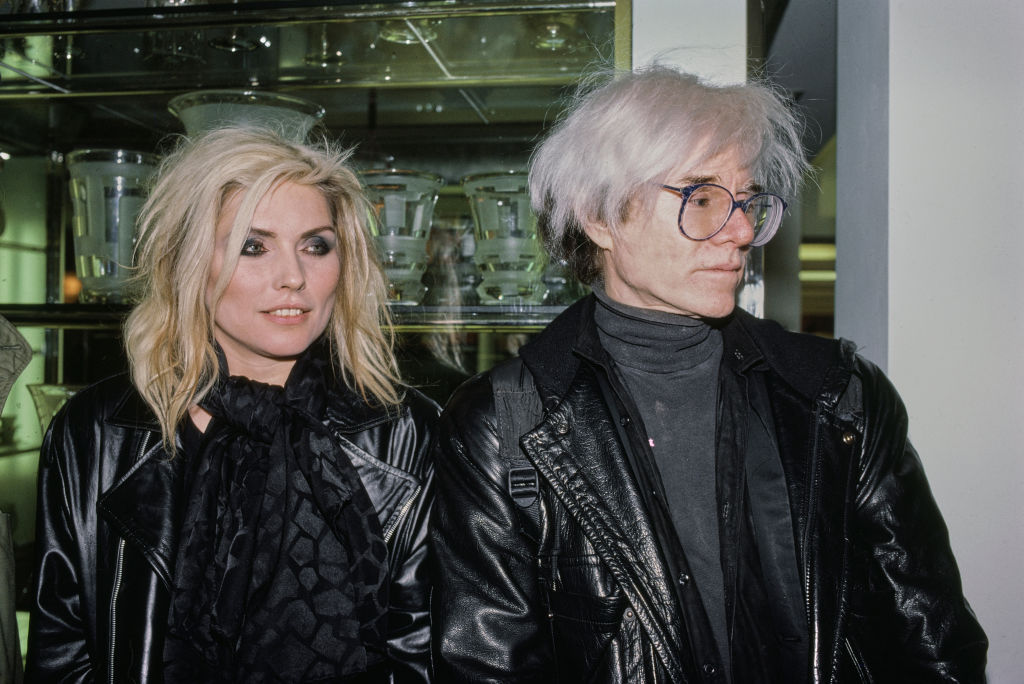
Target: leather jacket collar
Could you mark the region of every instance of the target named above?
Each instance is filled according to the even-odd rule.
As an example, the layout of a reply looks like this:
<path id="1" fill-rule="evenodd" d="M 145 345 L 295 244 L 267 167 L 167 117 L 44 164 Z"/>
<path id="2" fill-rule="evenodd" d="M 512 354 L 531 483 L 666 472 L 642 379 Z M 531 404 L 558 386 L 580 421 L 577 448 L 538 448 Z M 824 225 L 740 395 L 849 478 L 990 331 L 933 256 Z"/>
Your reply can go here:
<path id="1" fill-rule="evenodd" d="M 136 391 L 129 391 L 106 420 L 110 425 L 131 430 L 134 442 L 130 448 L 136 457 L 126 472 L 117 476 L 113 484 L 98 500 L 98 511 L 123 537 L 144 555 L 165 586 L 169 587 L 177 544 L 177 525 L 183 497 L 182 458 L 168 458 L 161 446 L 159 424 L 153 412 Z M 331 388 L 327 416 L 333 430 L 340 434 L 353 434 L 385 422 L 392 417 L 385 408 L 366 404 L 353 390 L 339 384 Z"/>
<path id="2" fill-rule="evenodd" d="M 724 347 L 723 363 L 736 372 L 742 374 L 769 367 L 798 394 L 808 401 L 823 400 L 834 405 L 845 386 L 848 377 L 831 376 L 822 370 L 840 364 L 848 369 L 853 350 L 851 344 L 836 345 L 835 341 L 809 336 L 793 336 L 775 322 L 757 319 L 745 311 L 737 308 L 729 317 L 711 323 L 722 331 Z M 607 354 L 600 345 L 593 314 L 596 298 L 592 294 L 579 300 L 554 320 L 540 337 L 523 347 L 519 354 L 536 379 L 542 398 L 559 397 L 567 391 L 582 357 L 603 367 L 608 367 Z M 832 357 L 830 363 L 822 363 L 822 356 Z"/>

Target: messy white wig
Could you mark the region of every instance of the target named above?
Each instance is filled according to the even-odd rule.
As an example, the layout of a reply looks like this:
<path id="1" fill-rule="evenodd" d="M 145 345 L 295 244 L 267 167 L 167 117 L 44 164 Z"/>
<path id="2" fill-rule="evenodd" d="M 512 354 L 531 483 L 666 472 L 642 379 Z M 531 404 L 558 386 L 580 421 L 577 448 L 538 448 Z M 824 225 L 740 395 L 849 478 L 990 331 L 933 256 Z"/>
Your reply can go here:
<path id="1" fill-rule="evenodd" d="M 803 154 L 800 122 L 778 89 L 765 82 L 723 86 L 710 84 L 693 75 L 662 65 L 653 65 L 630 72 L 593 74 L 582 82 L 570 106 L 532 155 L 529 182 L 532 203 L 544 244 L 552 258 L 566 261 L 580 282 L 590 283 L 601 274 L 600 252 L 583 231 L 587 223 L 600 223 L 614 233 L 636 211 L 649 211 L 660 187 L 681 164 L 692 169 L 727 150 L 736 151 L 759 185 L 786 198 L 793 197 L 809 167 Z"/>

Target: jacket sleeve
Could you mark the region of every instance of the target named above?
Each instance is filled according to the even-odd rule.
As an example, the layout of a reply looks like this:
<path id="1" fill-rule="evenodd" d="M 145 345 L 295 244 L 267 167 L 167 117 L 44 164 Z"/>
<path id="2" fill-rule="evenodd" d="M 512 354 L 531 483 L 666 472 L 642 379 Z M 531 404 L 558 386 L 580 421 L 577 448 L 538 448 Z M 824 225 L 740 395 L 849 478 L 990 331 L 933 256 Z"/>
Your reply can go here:
<path id="1" fill-rule="evenodd" d="M 546 614 L 537 578 L 537 548 L 520 532 L 519 513 L 506 490 L 507 469 L 500 458 L 491 384 L 486 376 L 479 376 L 462 385 L 443 412 L 435 462 L 437 470 L 437 492 L 431 541 L 436 565 L 436 579 L 432 602 L 434 665 L 439 682 L 535 682 L 549 680 L 552 657 Z"/>
<path id="2" fill-rule="evenodd" d="M 889 380 L 873 365 L 860 358 L 857 375 L 863 387 L 864 434 L 852 532 L 855 563 L 859 561 L 865 581 L 852 583 L 864 591 L 851 591 L 848 638 L 853 652 L 858 652 L 876 681 L 984 682 L 988 641 L 962 592 L 960 576 L 950 547 L 947 528 L 933 498 L 919 457 L 907 439 L 907 412 Z"/>
<path id="3" fill-rule="evenodd" d="M 39 465 L 35 551 L 35 567 L 26 672 L 26 681 L 67 682 L 93 681 L 94 675 L 91 655 L 96 646 L 88 635 L 86 610 L 82 601 L 80 539 L 89 533 L 77 533 L 72 510 L 75 502 L 80 498 L 70 483 L 75 481 L 68 473 L 70 443 L 66 426 L 66 412 L 62 411 L 53 422 L 43 441 Z"/>
<path id="4" fill-rule="evenodd" d="M 393 443 L 405 452 L 396 460 L 420 477 L 420 490 L 411 501 L 402 521 L 396 529 L 391 543 L 393 547 L 388 622 L 388 652 L 393 672 L 392 681 L 397 684 L 430 682 L 430 625 L 429 602 L 431 582 L 428 554 L 429 523 L 434 499 L 434 474 L 431 451 L 436 433 L 438 406 L 423 397 L 410 397 L 411 415 L 402 428 L 402 434 L 394 436 Z"/>

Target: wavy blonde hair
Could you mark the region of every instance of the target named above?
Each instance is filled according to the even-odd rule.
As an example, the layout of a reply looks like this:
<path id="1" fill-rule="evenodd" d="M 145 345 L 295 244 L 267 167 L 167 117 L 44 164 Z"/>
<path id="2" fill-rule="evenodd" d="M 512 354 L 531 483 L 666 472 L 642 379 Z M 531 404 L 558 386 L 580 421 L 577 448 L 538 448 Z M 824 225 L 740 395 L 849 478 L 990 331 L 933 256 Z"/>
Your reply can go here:
<path id="1" fill-rule="evenodd" d="M 358 178 L 347 163 L 352 151 L 337 149 L 328 144 L 310 145 L 286 141 L 272 131 L 250 128 L 224 128 L 182 142 L 161 163 L 139 218 L 140 238 L 136 253 L 135 288 L 140 300 L 126 320 L 124 334 L 132 381 L 159 421 L 164 447 L 175 453 L 175 430 L 189 408 L 208 394 L 216 379 L 218 364 L 213 333 L 213 312 L 206 305 L 207 290 L 212 287 L 214 307 L 231 279 L 259 199 L 284 181 L 319 189 L 327 201 L 337 238 L 341 275 L 325 337 L 329 340 L 334 364 L 343 381 L 369 402 L 392 408 L 401 401 L 400 379 L 393 349 L 394 337 L 388 312 L 386 283 L 367 224 L 372 211 Z M 228 199 L 241 196 L 218 282 L 209 283 L 217 225 Z"/>

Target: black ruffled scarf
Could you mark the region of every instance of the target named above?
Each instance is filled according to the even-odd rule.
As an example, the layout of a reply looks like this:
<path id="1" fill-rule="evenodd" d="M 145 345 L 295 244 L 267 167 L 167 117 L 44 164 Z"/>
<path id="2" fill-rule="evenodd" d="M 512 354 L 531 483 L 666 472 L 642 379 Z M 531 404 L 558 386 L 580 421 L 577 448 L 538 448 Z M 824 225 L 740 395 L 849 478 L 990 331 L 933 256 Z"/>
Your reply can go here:
<path id="1" fill-rule="evenodd" d="M 366 671 L 383 662 L 387 600 L 387 549 L 375 510 L 354 468 L 323 425 L 329 383 L 335 380 L 325 344 L 315 344 L 297 361 L 283 388 L 225 375 L 201 406 L 213 416 L 197 453 L 187 455 L 187 504 L 181 526 L 164 653 L 166 682 L 290 682 L 339 681 Z"/>

